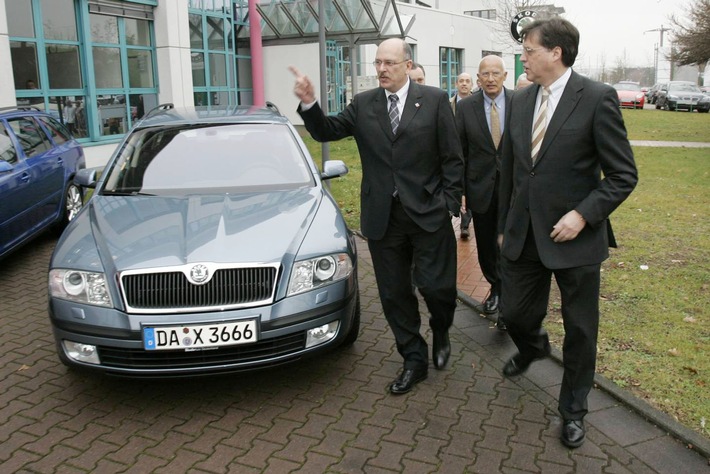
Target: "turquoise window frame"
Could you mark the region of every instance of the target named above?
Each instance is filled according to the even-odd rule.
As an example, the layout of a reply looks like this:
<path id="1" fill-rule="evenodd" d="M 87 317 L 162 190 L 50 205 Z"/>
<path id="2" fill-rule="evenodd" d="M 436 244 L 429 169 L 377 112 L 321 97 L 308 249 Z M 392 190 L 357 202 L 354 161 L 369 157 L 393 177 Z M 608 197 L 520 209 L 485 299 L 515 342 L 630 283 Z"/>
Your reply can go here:
<path id="1" fill-rule="evenodd" d="M 462 65 L 463 49 L 440 47 L 440 86 L 444 91 L 445 89 L 450 97 L 457 91 L 456 86 L 456 81 L 457 77 L 462 71 Z"/>
<path id="2" fill-rule="evenodd" d="M 200 8 L 204 3 L 199 0 L 190 0 L 188 6 L 188 15 L 199 15 L 201 20 L 202 48 L 190 48 L 190 54 L 201 54 L 203 58 L 205 81 L 205 85 L 197 86 L 193 84 L 193 95 L 204 94 L 208 102 L 200 104 L 196 101 L 195 105 L 226 105 L 230 106 L 239 104 L 240 91 L 245 90 L 239 88 L 239 74 L 237 63 L 239 59 L 251 59 L 251 57 L 236 54 L 236 24 L 247 25 L 243 22 L 238 24 L 233 18 L 231 2 L 210 2 L 213 8 Z M 220 21 L 224 30 L 222 49 L 211 49 L 209 44 L 208 31 L 208 23 L 209 19 Z M 213 74 L 211 60 L 212 56 L 221 58 L 226 76 L 226 85 L 214 84 L 212 78 Z M 221 103 L 215 104 L 215 99 L 226 93 L 228 100 L 227 104 Z M 226 29 L 227 24 L 231 30 L 228 35 Z"/>

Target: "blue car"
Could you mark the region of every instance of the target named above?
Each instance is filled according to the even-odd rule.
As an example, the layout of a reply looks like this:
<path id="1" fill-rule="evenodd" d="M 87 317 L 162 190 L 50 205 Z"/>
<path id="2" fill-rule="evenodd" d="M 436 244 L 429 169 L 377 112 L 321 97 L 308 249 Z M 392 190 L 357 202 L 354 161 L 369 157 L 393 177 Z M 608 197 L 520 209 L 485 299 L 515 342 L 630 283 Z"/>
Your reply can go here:
<path id="1" fill-rule="evenodd" d="M 64 126 L 50 115 L 30 107 L 13 107 L 0 109 L 0 204 L 0 259 L 40 233 L 51 228 L 60 231 L 76 216 L 82 206 L 82 190 L 74 181 L 76 174 L 85 167 L 85 157 L 81 147 Z"/>
<path id="2" fill-rule="evenodd" d="M 297 361 L 357 340 L 360 322 L 355 241 L 324 181 L 348 173 L 343 161 L 327 161 L 321 173 L 293 125 L 273 107 L 247 107 L 179 110 L 166 105 L 151 112 L 129 132 L 97 179 L 97 170 L 85 169 L 76 177 L 79 184 L 96 190 L 79 214 L 67 227 L 56 247 L 49 266 L 49 313 L 60 361 L 69 367 L 128 377 L 175 377 L 258 369 Z"/>

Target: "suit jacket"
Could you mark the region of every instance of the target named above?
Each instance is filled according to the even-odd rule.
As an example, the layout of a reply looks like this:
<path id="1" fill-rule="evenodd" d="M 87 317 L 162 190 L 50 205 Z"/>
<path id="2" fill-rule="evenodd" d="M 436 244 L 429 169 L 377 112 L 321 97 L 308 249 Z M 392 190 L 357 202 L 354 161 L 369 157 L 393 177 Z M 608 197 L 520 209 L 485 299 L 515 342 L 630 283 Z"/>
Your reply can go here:
<path id="1" fill-rule="evenodd" d="M 446 93 L 438 88 L 420 85 L 410 81 L 409 90 L 396 135 L 392 133 L 388 112 L 388 102 L 384 89 L 378 88 L 357 94 L 343 112 L 335 116 L 325 116 L 317 103 L 306 111 L 298 110 L 308 131 L 314 139 L 321 142 L 338 140 L 351 135 L 355 138 L 362 163 L 361 204 L 361 229 L 366 238 L 380 240 L 386 232 L 395 188 L 405 210 L 418 226 L 429 232 L 434 232 L 444 225 L 450 225 L 450 212 L 458 213 L 462 192 L 463 161 L 455 124 Z"/>
<path id="2" fill-rule="evenodd" d="M 501 146 L 496 149 L 492 139 L 484 107 L 484 92 L 480 89 L 472 95 L 459 101 L 456 116 L 457 129 L 461 142 L 465 165 L 464 191 L 466 198 L 466 207 L 477 213 L 483 213 L 487 211 L 491 204 L 498 172 L 500 167 L 500 156 Z M 506 114 L 508 114 L 513 91 L 504 88 Z"/>
<path id="3" fill-rule="evenodd" d="M 631 193 L 638 180 L 637 171 L 615 90 L 610 86 L 590 80 L 572 71 L 571 75 L 548 126 L 534 167 L 531 158 L 532 123 L 538 86 L 532 85 L 515 93 L 510 104 L 508 122 L 503 140 L 499 208 L 499 233 L 505 233 L 501 253 L 508 259 L 515 260 L 520 256 L 528 231 L 528 226 L 532 225 L 538 251 L 543 264 L 550 269 L 569 268 L 600 263 L 608 257 L 608 247 L 613 235 L 607 218 Z M 555 223 L 565 214 L 576 209 L 586 220 L 586 225 L 574 240 L 556 244 L 549 236 Z"/>
<path id="4" fill-rule="evenodd" d="M 452 112 L 456 113 L 457 106 L 458 102 L 460 102 L 458 99 L 458 92 L 454 94 L 454 96 L 449 98 L 449 101 Z M 469 94 L 470 97 L 473 93 L 473 92 Z M 468 97 L 464 97 L 464 99 L 466 98 Z"/>

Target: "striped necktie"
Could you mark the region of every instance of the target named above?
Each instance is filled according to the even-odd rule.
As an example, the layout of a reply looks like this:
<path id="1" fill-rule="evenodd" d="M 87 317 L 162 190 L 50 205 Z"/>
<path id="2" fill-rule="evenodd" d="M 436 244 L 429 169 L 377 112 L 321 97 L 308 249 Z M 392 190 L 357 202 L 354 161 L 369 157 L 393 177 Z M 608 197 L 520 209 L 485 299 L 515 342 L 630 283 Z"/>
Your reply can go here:
<path id="1" fill-rule="evenodd" d="M 543 89 L 541 103 L 535 118 L 533 131 L 532 150 L 531 156 L 532 158 L 532 162 L 535 163 L 545 134 L 547 123 L 548 102 L 549 102 L 550 91 L 547 87 Z"/>
<path id="2" fill-rule="evenodd" d="M 398 106 L 397 106 L 399 98 L 397 94 L 391 94 L 389 97 L 390 102 L 389 113 L 390 123 L 392 128 L 393 134 L 396 134 L 400 119 L 399 114 Z"/>
<path id="3" fill-rule="evenodd" d="M 492 103 L 490 113 L 490 118 L 491 122 L 490 126 L 491 130 L 491 134 L 495 147 L 498 148 L 501 138 L 501 131 L 500 126 L 499 115 L 496 103 L 493 100 Z"/>

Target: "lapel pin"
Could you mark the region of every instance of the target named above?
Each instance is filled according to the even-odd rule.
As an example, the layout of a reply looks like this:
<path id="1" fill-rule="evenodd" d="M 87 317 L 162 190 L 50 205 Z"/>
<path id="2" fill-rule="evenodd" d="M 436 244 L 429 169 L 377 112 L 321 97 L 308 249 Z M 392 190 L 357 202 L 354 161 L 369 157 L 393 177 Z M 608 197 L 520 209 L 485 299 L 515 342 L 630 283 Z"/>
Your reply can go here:
<path id="1" fill-rule="evenodd" d="M 415 103 L 415 107 L 417 108 L 421 106 L 420 105 L 419 103 Z"/>

